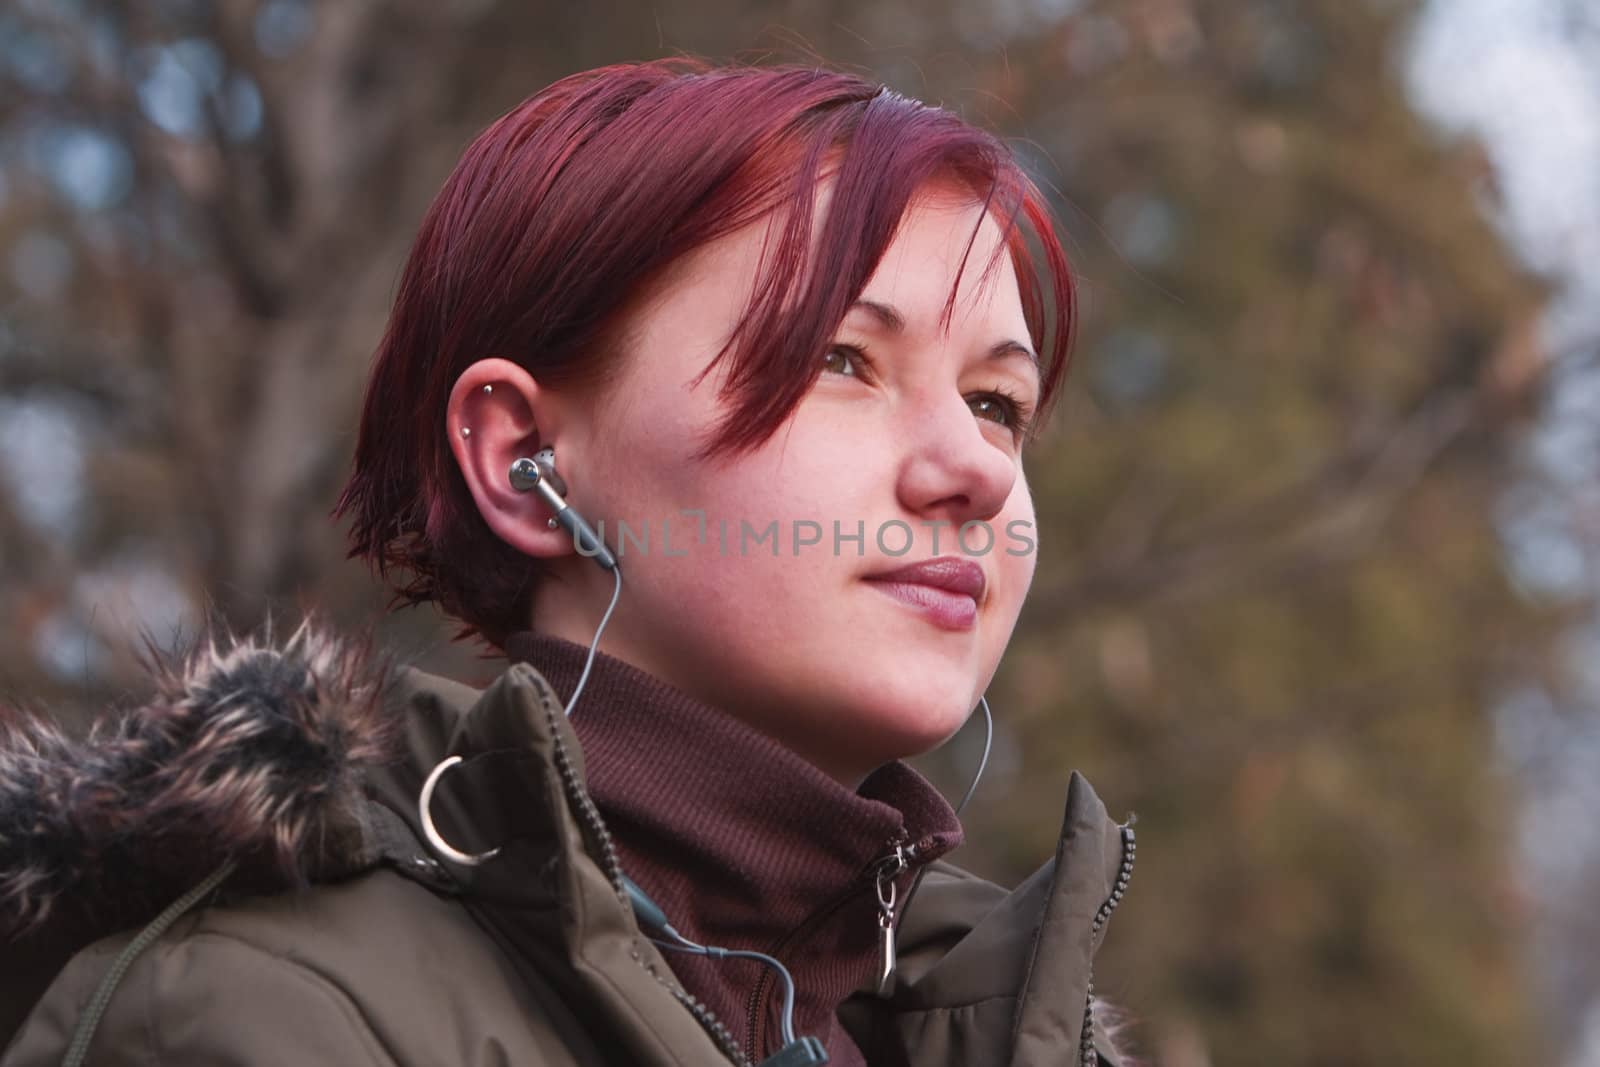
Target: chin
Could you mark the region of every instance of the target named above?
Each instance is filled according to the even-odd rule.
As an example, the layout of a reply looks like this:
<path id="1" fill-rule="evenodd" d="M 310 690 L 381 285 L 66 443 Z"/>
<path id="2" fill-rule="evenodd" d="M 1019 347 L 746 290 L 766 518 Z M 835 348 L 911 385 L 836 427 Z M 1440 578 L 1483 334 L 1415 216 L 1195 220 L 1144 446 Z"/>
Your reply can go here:
<path id="1" fill-rule="evenodd" d="M 885 761 L 919 756 L 939 747 L 958 731 L 966 721 L 972 710 L 950 704 L 947 698 L 929 698 L 896 710 L 888 715 L 880 715 L 873 731 L 885 756 Z"/>

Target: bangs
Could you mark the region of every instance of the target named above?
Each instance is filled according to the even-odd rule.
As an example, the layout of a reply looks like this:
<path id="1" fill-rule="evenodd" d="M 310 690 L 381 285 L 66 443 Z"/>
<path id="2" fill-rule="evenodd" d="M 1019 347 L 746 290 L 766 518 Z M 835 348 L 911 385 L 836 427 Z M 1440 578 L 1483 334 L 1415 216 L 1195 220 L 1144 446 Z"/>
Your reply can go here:
<path id="1" fill-rule="evenodd" d="M 711 360 L 696 382 L 726 361 L 729 369 L 723 389 L 730 406 L 696 454 L 702 459 L 757 448 L 782 425 L 822 372 L 818 358 L 877 268 L 918 195 L 941 194 L 982 206 L 937 325 L 946 334 L 951 326 L 961 283 L 985 218 L 995 220 L 1002 238 L 981 268 L 980 292 L 997 282 L 1004 257 L 1010 257 L 1031 342 L 1040 356 L 1041 390 L 1037 428 L 1052 407 L 1070 356 L 1076 304 L 1073 281 L 1040 193 L 1001 142 L 950 114 L 884 89 L 858 110 L 832 110 L 791 133 L 782 149 L 759 156 L 727 185 L 726 202 L 707 206 L 729 223 L 723 233 L 771 215 L 778 240 L 765 246 L 751 297 L 729 341 Z M 820 235 L 814 218 L 819 184 L 834 181 Z M 1043 263 L 1035 261 L 1029 238 L 1042 249 Z"/>

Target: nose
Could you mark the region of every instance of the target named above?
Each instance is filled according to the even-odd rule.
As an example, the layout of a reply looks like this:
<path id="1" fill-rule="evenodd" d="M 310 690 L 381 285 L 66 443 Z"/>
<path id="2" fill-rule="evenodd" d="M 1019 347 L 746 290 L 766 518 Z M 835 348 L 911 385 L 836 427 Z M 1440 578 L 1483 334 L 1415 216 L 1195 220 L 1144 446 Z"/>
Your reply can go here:
<path id="1" fill-rule="evenodd" d="M 944 396 L 906 407 L 900 437 L 903 447 L 896 490 L 902 506 L 922 520 L 947 520 L 958 529 L 963 522 L 991 519 L 1003 509 L 1018 475 L 1015 457 L 988 436 L 964 398 L 946 392 Z"/>

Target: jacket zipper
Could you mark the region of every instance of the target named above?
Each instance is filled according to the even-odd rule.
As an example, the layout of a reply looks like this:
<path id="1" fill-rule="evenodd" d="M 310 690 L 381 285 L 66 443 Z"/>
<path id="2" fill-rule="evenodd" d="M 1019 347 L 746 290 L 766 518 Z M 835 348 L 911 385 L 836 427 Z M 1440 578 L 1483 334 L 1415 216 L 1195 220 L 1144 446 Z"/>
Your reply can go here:
<path id="1" fill-rule="evenodd" d="M 1111 915 L 1125 894 L 1128 887 L 1135 858 L 1135 837 L 1130 820 L 1129 824 L 1120 827 L 1123 843 L 1123 851 L 1117 877 L 1111 894 L 1098 909 L 1091 926 L 1091 951 L 1086 987 L 1086 996 L 1080 1045 L 1080 1067 L 1098 1067 L 1099 1058 L 1094 1045 L 1094 1033 L 1092 1013 L 1093 995 L 1093 951 L 1099 937 Z"/>
<path id="2" fill-rule="evenodd" d="M 887 842 L 888 854 L 877 858 L 863 868 L 852 881 L 850 887 L 775 944 L 763 950 L 768 954 L 781 959 L 781 954 L 832 918 L 836 913 L 867 890 L 869 884 L 875 884 L 878 876 L 888 865 L 897 865 L 897 870 L 903 870 L 925 849 L 931 846 L 931 838 L 907 846 L 903 834 Z M 769 970 L 763 970 L 747 1002 L 747 1033 L 749 1037 L 749 1054 L 759 1056 L 765 1041 L 766 1003 L 776 979 Z M 888 932 L 892 945 L 893 928 Z"/>
<path id="3" fill-rule="evenodd" d="M 555 763 L 567 796 L 600 846 L 602 866 L 622 906 L 631 912 L 631 905 L 622 881 L 622 873 L 612 837 L 590 795 L 577 779 L 553 714 L 547 702 L 543 703 L 554 745 Z M 733 1036 L 712 1011 L 676 983 L 664 977 L 635 951 L 630 953 L 635 961 L 689 1011 L 716 1043 L 727 1059 L 738 1067 L 754 1067 Z"/>

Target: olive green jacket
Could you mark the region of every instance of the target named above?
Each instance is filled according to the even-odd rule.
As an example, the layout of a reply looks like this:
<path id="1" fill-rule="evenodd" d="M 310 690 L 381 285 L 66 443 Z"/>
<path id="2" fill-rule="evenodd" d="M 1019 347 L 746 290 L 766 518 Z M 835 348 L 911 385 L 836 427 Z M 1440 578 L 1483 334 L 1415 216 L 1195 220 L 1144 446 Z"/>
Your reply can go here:
<path id="1" fill-rule="evenodd" d="M 300 635 L 285 649 L 245 646 L 169 677 L 164 697 L 90 742 L 72 742 L 38 721 L 10 723 L 0 746 L 0 960 L 1 1067 L 58 1065 L 76 1036 L 96 1067 L 155 1064 L 298 1065 L 700 1065 L 749 1062 L 721 1024 L 685 993 L 629 908 L 609 834 L 586 789 L 583 756 L 553 688 L 528 664 L 514 665 L 485 691 L 406 670 L 376 688 L 349 656 Z M 1085 779 L 1072 773 L 1056 857 L 1011 893 L 942 862 L 930 865 L 901 916 L 896 984 L 886 997 L 862 990 L 840 1009 L 841 1019 L 876 1066 L 1118 1064 L 1091 993 L 1091 960 L 1128 880 L 1134 853 L 1132 830 L 1113 821 Z M 441 862 L 423 842 L 416 799 L 428 771 L 450 753 L 464 756 L 433 798 L 433 815 L 456 848 L 501 851 L 477 868 Z M 230 876 L 146 944 L 134 940 L 151 916 L 226 860 Z M 109 918 L 127 927 L 83 945 L 72 937 Z M 121 810 L 83 799 L 112 793 Z M 127 966 L 115 984 L 108 977 L 120 956 Z"/>

